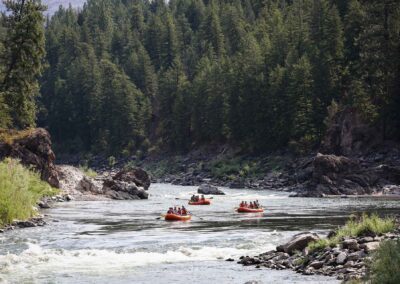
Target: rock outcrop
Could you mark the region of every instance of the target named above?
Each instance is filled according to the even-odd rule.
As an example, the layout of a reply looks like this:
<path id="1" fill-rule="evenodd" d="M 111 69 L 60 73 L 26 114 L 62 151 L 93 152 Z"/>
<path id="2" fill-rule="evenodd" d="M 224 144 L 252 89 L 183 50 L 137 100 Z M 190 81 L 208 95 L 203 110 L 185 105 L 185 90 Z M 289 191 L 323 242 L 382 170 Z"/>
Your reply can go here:
<path id="1" fill-rule="evenodd" d="M 111 178 L 104 179 L 103 187 L 102 189 L 105 195 L 110 197 L 113 199 L 148 199 L 148 194 L 146 190 L 150 187 L 150 179 L 147 173 L 143 169 L 135 168 L 137 169 L 126 170 L 122 170 L 115 175 Z"/>
<path id="2" fill-rule="evenodd" d="M 225 195 L 225 193 L 218 189 L 218 187 L 213 186 L 205 184 L 204 184 L 200 186 L 199 185 L 198 192 L 199 194 L 212 195 Z"/>
<path id="3" fill-rule="evenodd" d="M 39 128 L 35 129 L 31 129 L 22 131 L 4 130 L 0 131 L 0 137 L 6 137 L 0 141 L 0 160 L 9 157 L 19 159 L 21 163 L 34 169 L 40 173 L 42 180 L 46 181 L 51 185 L 55 187 L 59 187 L 59 180 L 58 173 L 54 164 L 55 159 L 55 155 L 51 147 L 51 143 L 50 134 L 44 129 Z"/>
<path id="4" fill-rule="evenodd" d="M 395 165 L 367 163 L 361 159 L 342 156 L 317 154 L 307 166 L 308 167 L 298 169 L 298 174 L 292 177 L 293 186 L 290 188 L 298 194 L 295 196 L 318 197 L 329 195 L 359 195 L 382 194 L 395 194 L 400 192 L 400 167 Z M 302 177 L 306 175 L 306 178 L 299 179 L 298 177 Z"/>
<path id="5" fill-rule="evenodd" d="M 379 130 L 374 128 L 369 124 L 365 122 L 360 113 L 353 108 L 348 107 L 338 112 L 332 117 L 327 130 L 320 149 L 320 153 L 327 154 L 342 155 L 346 156 L 362 154 L 368 151 L 372 148 L 382 143 L 382 135 L 379 134 Z"/>
<path id="6" fill-rule="evenodd" d="M 60 186 L 64 193 L 70 195 L 77 200 L 93 200 L 112 199 L 123 200 L 144 199 L 148 198 L 147 190 L 150 185 L 150 179 L 146 172 L 138 168 L 130 170 L 123 170 L 117 173 L 113 176 L 107 175 L 101 175 L 95 178 L 91 178 L 87 176 L 79 169 L 72 166 L 59 166 L 58 169 L 60 173 Z"/>

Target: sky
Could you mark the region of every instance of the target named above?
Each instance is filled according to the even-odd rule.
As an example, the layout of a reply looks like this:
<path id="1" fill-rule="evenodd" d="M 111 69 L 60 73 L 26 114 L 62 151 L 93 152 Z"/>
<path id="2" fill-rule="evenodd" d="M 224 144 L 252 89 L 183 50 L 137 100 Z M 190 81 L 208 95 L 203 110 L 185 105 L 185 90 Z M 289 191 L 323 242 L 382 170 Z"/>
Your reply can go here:
<path id="1" fill-rule="evenodd" d="M 42 0 L 42 3 L 49 7 L 48 8 L 47 14 L 52 14 L 56 11 L 57 11 L 60 5 L 65 6 L 63 7 L 68 7 L 70 3 L 73 7 L 81 7 L 85 1 L 86 0 Z M 2 11 L 5 9 L 3 4 L 1 0 L 0 1 L 0 11 Z"/>

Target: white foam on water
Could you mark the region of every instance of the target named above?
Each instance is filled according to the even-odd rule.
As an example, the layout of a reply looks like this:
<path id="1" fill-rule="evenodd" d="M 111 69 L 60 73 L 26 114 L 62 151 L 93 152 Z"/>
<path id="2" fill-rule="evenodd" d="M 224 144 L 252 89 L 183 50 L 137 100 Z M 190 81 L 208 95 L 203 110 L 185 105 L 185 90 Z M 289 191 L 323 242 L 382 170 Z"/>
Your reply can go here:
<path id="1" fill-rule="evenodd" d="M 197 261 L 219 260 L 231 257 L 238 257 L 245 254 L 247 255 L 262 251 L 273 249 L 273 244 L 266 244 L 262 240 L 258 240 L 251 245 L 245 246 L 239 245 L 235 247 L 188 247 L 182 246 L 175 250 L 170 250 L 166 252 L 150 252 L 130 251 L 122 252 L 111 250 L 89 249 L 75 250 L 53 249 L 42 248 L 41 246 L 30 243 L 28 249 L 19 254 L 14 254 L 0 255 L 0 274 L 6 282 L 7 280 L 14 281 L 22 279 L 29 273 L 30 277 L 51 271 L 58 274 L 63 273 L 81 273 L 87 275 L 118 274 L 129 271 L 135 267 L 157 264 Z M 260 250 L 260 246 L 264 247 Z"/>

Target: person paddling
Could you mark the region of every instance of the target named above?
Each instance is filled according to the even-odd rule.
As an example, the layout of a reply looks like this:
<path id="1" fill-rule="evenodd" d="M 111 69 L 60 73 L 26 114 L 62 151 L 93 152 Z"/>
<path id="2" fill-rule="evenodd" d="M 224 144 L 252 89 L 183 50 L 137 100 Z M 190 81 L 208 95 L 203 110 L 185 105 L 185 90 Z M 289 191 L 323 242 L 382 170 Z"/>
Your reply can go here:
<path id="1" fill-rule="evenodd" d="M 182 208 L 181 213 L 183 216 L 187 215 L 187 211 L 185 207 L 182 205 Z"/>

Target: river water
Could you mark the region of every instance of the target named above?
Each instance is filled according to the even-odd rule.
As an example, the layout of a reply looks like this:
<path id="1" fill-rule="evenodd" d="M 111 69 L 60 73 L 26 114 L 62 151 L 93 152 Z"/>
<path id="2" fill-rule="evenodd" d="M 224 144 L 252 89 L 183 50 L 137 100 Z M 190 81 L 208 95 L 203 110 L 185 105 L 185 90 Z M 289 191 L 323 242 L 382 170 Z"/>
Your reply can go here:
<path id="1" fill-rule="evenodd" d="M 211 206 L 187 206 L 194 216 L 191 222 L 167 222 L 157 218 L 171 206 L 185 204 L 196 188 L 161 184 L 153 184 L 150 189 L 150 199 L 139 201 L 105 201 L 60 203 L 54 208 L 45 211 L 49 222 L 48 226 L 12 231 L 0 235 L 0 283 L 190 283 L 244 283 L 248 281 L 291 283 L 339 283 L 335 279 L 317 276 L 303 276 L 290 271 L 277 271 L 244 266 L 224 260 L 230 257 L 236 260 L 242 255 L 255 255 L 272 249 L 300 231 L 311 230 L 324 235 L 331 229 L 343 224 L 350 214 L 360 212 L 377 212 L 381 214 L 389 214 L 400 211 L 400 202 L 392 200 L 352 199 L 289 198 L 285 192 L 223 189 L 228 195 L 222 196 L 215 196 Z M 234 210 L 241 200 L 257 200 L 267 209 L 263 214 L 238 214 Z"/>

